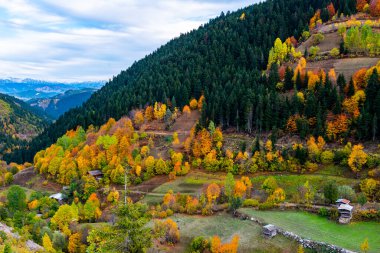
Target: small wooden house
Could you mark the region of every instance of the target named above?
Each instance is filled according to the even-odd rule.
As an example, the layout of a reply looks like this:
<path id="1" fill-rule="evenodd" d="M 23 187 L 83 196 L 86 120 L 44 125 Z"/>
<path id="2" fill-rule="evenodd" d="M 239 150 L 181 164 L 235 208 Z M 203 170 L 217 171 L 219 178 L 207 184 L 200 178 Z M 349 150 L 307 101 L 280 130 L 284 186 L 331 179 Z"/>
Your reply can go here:
<path id="1" fill-rule="evenodd" d="M 92 176 L 97 180 L 98 180 L 102 179 L 103 175 L 103 172 L 99 170 L 91 170 L 93 171 L 89 171 L 88 174 Z"/>
<path id="2" fill-rule="evenodd" d="M 350 219 L 352 218 L 352 214 L 353 206 L 347 204 L 343 204 L 339 206 L 338 209 L 340 216 L 340 217 L 344 218 L 348 218 Z"/>
<path id="3" fill-rule="evenodd" d="M 271 224 L 269 224 L 263 227 L 263 233 L 265 236 L 270 238 L 275 236 L 276 234 L 277 236 L 277 227 Z"/>

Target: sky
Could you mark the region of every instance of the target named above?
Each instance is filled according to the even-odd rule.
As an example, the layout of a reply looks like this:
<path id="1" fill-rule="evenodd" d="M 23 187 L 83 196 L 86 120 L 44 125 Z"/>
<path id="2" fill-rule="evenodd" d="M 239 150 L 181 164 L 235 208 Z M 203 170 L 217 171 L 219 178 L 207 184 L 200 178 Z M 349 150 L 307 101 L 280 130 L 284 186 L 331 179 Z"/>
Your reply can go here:
<path id="1" fill-rule="evenodd" d="M 0 0 L 0 78 L 30 78 L 42 80 L 71 82 L 80 81 L 108 80 L 140 59 L 171 39 L 198 27 L 223 12 L 233 11 L 259 1 L 257 0 L 113 0 Z"/>

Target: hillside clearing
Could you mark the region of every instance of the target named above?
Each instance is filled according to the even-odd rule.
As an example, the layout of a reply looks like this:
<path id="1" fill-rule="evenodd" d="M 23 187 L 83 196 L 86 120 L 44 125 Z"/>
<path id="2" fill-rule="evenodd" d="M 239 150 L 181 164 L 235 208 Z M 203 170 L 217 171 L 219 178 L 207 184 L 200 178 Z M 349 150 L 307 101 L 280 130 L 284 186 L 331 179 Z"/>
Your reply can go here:
<path id="1" fill-rule="evenodd" d="M 165 252 L 184 252 L 186 248 L 194 237 L 201 236 L 208 238 L 217 235 L 221 238 L 222 242 L 229 242 L 236 233 L 240 238 L 238 251 L 243 253 L 248 252 L 285 253 L 291 253 L 296 252 L 297 244 L 282 236 L 278 236 L 272 239 L 267 239 L 262 236 L 262 227 L 248 220 L 236 219 L 225 213 L 221 213 L 216 215 L 207 217 L 182 215 L 175 215 L 171 218 L 179 225 L 181 239 L 180 244 L 172 248 L 165 249 Z"/>
<path id="2" fill-rule="evenodd" d="M 242 208 L 241 212 L 261 219 L 266 223 L 273 224 L 286 230 L 297 234 L 303 237 L 318 241 L 322 241 L 352 250 L 360 251 L 360 245 L 367 237 L 370 245 L 370 253 L 380 252 L 380 224 L 375 222 L 364 222 L 352 223 L 348 225 L 340 225 L 334 222 L 327 220 L 326 218 L 304 212 L 288 211 L 258 211 L 251 209 Z"/>

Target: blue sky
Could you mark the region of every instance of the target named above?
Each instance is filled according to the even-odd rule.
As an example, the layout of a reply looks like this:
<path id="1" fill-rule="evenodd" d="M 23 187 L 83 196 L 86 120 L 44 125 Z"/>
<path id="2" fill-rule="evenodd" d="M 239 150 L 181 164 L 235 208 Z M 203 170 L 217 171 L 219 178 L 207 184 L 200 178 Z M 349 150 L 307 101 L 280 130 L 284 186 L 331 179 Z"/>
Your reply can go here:
<path id="1" fill-rule="evenodd" d="M 59 81 L 68 81 L 107 80 L 157 48 L 172 38 L 196 28 L 222 12 L 237 10 L 259 0 L 110 0 L 0 0 L 0 78 L 14 77 L 19 78 L 29 78 Z"/>

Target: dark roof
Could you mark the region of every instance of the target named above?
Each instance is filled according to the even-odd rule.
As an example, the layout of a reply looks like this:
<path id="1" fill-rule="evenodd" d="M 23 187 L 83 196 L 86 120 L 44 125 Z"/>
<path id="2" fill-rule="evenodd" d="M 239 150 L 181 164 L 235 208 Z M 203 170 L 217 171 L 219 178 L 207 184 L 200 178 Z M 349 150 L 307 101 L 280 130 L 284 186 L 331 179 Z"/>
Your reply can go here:
<path id="1" fill-rule="evenodd" d="M 93 171 L 88 171 L 88 175 L 89 174 L 93 176 L 102 176 L 103 175 L 102 171 L 98 170 L 91 170 Z"/>

